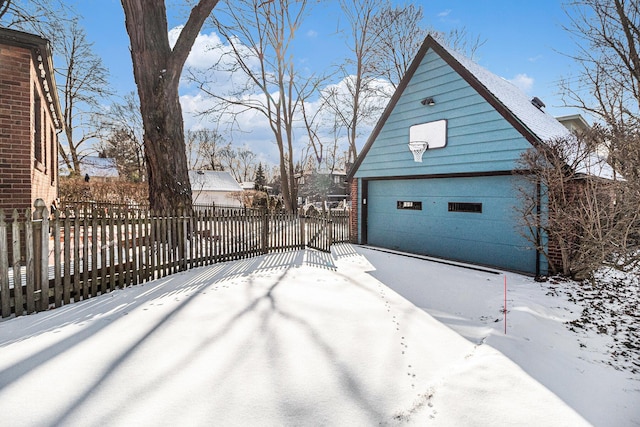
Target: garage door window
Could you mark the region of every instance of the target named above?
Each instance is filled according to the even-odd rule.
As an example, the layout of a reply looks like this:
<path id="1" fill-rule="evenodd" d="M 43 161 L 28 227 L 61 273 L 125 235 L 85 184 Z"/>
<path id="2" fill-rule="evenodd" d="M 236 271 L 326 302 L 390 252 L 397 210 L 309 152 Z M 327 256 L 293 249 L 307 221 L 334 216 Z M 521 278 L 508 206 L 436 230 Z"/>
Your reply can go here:
<path id="1" fill-rule="evenodd" d="M 482 203 L 476 203 L 454 202 L 448 202 L 448 212 L 457 212 L 478 213 L 482 213 Z"/>
<path id="2" fill-rule="evenodd" d="M 419 210 L 422 210 L 422 202 L 420 201 L 397 201 L 397 209 Z"/>

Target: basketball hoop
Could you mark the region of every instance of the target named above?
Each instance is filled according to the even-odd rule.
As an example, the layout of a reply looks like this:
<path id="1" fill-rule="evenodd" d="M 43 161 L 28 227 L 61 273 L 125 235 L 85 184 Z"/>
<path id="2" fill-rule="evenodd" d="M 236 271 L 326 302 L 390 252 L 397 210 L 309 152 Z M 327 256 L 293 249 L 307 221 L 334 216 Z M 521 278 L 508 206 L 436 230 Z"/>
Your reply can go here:
<path id="1" fill-rule="evenodd" d="M 412 152 L 415 162 L 422 162 L 422 157 L 425 151 L 427 150 L 429 146 L 428 142 L 424 141 L 411 141 L 408 145 L 410 151 Z"/>

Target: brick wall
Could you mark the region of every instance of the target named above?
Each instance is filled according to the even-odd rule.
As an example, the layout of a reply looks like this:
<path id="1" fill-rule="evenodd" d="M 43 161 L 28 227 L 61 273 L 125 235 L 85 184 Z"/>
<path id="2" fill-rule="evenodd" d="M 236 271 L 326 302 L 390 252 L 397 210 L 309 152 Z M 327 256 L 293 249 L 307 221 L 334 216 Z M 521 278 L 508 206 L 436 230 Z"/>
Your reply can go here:
<path id="1" fill-rule="evenodd" d="M 553 239 L 549 239 L 548 243 L 547 252 L 549 264 L 549 272 L 561 272 L 563 263 L 562 262 L 562 255 L 558 243 Z"/>
<path id="2" fill-rule="evenodd" d="M 39 72 L 34 62 L 34 55 L 31 49 L 12 45 L 0 45 L 0 120 L 0 208 L 7 210 L 17 208 L 21 211 L 32 207 L 35 199 L 42 198 L 49 206 L 57 196 L 57 134 L 53 125 L 52 114 L 48 107 L 47 98 L 39 78 Z M 36 123 L 33 116 L 34 102 L 36 92 L 42 101 L 40 126 L 41 144 L 40 162 L 36 161 L 34 149 L 34 127 Z"/>
<path id="3" fill-rule="evenodd" d="M 31 50 L 10 46 L 0 46 L 0 102 L 0 194 L 0 208 L 18 208 L 23 209 L 31 206 L 31 161 L 32 155 L 31 132 Z"/>
<path id="4" fill-rule="evenodd" d="M 358 201 L 358 179 L 352 178 L 350 182 L 350 187 L 351 205 L 349 222 L 350 232 L 350 239 L 352 243 L 359 243 L 358 226 L 358 212 L 359 208 Z"/>
<path id="5" fill-rule="evenodd" d="M 550 272 L 562 272 L 563 268 L 563 262 L 560 244 L 554 236 L 550 236 L 547 245 L 547 252 Z M 584 189 L 585 181 L 575 180 L 565 184 L 563 196 L 573 200 L 573 203 L 579 203 L 579 201 L 584 195 Z M 575 247 L 580 242 L 574 240 L 569 243 L 569 247 Z M 549 215 L 552 219 L 555 213 L 550 206 Z M 571 239 L 570 235 L 566 235 L 564 239 Z M 568 256 L 574 256 L 571 252 Z M 564 224 L 566 227 L 568 224 Z"/>

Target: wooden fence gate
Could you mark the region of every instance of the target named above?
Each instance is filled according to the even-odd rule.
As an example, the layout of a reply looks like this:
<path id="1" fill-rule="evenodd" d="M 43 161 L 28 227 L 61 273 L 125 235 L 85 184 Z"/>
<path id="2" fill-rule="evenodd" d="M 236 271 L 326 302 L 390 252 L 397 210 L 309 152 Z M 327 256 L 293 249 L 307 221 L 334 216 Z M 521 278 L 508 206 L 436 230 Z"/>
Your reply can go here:
<path id="1" fill-rule="evenodd" d="M 306 229 L 306 245 L 307 247 L 325 252 L 330 252 L 332 243 L 332 232 L 333 222 L 330 218 L 324 217 L 305 217 Z"/>

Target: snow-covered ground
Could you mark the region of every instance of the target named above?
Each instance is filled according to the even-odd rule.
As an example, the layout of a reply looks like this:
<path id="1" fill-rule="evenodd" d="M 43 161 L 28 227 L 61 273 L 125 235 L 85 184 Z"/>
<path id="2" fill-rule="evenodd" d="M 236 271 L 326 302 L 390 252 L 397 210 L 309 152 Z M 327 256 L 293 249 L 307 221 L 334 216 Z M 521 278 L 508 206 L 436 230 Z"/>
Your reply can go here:
<path id="1" fill-rule="evenodd" d="M 200 268 L 43 313 L 0 322 L 0 424 L 9 426 L 202 425 L 242 426 L 509 425 L 577 425 L 640 426 L 640 377 L 633 364 L 638 361 L 638 349 L 613 357 L 616 336 L 600 333 L 577 320 L 584 319 L 581 297 L 573 291 L 572 284 L 537 283 L 530 278 L 509 273 L 474 270 L 346 244 L 335 245 L 332 255 L 310 250 L 276 254 Z M 507 330 L 505 335 L 503 310 L 505 277 L 507 285 Z"/>

